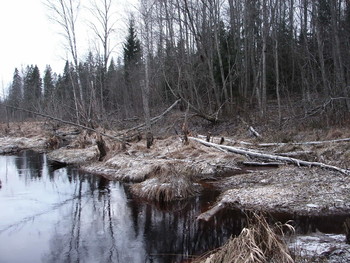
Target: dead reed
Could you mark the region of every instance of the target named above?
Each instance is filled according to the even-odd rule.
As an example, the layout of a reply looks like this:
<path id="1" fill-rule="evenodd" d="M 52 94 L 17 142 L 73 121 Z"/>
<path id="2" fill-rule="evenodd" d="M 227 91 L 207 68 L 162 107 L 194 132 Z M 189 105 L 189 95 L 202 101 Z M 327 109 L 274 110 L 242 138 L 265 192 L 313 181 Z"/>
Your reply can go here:
<path id="1" fill-rule="evenodd" d="M 132 185 L 131 189 L 132 193 L 141 198 L 151 201 L 166 202 L 185 199 L 191 196 L 195 195 L 199 188 L 199 185 L 194 183 L 193 176 L 195 171 L 189 167 L 178 166 L 180 165 L 167 164 L 169 165 L 155 167 L 154 171 L 151 177 L 143 182 Z"/>
<path id="2" fill-rule="evenodd" d="M 243 229 L 238 237 L 231 237 L 227 243 L 221 247 L 209 253 L 210 254 L 194 261 L 198 263 L 265 263 L 269 262 L 276 263 L 290 263 L 294 262 L 286 245 L 282 239 L 281 234 L 283 235 L 283 228 L 287 227 L 290 230 L 294 231 L 293 227 L 288 224 L 280 225 L 282 224 L 276 224 L 273 228 L 268 224 L 264 216 L 254 213 L 248 221 L 248 227 Z"/>

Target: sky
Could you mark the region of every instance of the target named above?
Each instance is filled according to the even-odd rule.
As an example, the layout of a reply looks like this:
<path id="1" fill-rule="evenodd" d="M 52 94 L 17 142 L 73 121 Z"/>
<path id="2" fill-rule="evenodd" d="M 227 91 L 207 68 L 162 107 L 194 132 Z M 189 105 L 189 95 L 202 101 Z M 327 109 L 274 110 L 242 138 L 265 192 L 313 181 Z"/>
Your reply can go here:
<path id="1" fill-rule="evenodd" d="M 49 62 L 55 70 L 64 66 L 62 59 L 63 54 L 60 50 L 61 44 L 61 36 L 53 30 L 54 26 L 48 19 L 45 7 L 40 0 L 10 0 L 10 1 L 0 1 L 0 33 L 1 37 L 0 46 L 0 79 L 2 86 L 8 86 L 12 79 L 14 71 L 16 67 L 20 70 L 27 65 L 37 65 L 42 73 L 45 68 Z"/>
<path id="2" fill-rule="evenodd" d="M 45 0 L 1 0 L 0 3 L 0 66 L 0 94 L 2 95 L 11 82 L 15 68 L 20 70 L 28 65 L 38 65 L 42 77 L 47 64 L 50 64 L 54 72 L 61 73 L 64 67 L 65 61 L 68 55 L 67 51 L 64 47 L 64 38 L 59 34 L 60 29 L 54 22 L 50 21 L 47 7 L 43 4 Z M 78 44 L 80 53 L 80 57 L 87 53 L 91 44 L 91 34 L 88 29 L 86 19 L 79 12 L 78 40 Z M 118 7 L 120 12 L 127 13 L 131 7 L 127 0 L 119 0 L 119 5 L 123 6 L 122 8 Z M 125 24 L 125 17 L 119 13 L 118 15 L 119 25 L 119 29 Z M 122 43 L 122 32 L 116 28 L 118 33 L 114 36 L 120 40 L 115 40 L 115 43 Z M 81 0 L 81 3 L 87 3 L 88 0 Z"/>

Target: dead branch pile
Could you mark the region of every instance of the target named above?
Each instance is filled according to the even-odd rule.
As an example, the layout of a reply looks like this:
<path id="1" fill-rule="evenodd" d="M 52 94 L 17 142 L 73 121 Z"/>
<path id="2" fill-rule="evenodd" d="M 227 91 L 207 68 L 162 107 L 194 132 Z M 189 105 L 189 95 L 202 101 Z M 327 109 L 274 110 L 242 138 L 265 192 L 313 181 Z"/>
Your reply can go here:
<path id="1" fill-rule="evenodd" d="M 263 215 L 258 215 L 254 213 L 248 224 L 248 227 L 243 229 L 238 237 L 229 239 L 227 243 L 212 253 L 207 257 L 196 260 L 195 263 L 265 263 L 270 262 L 275 263 L 290 263 L 294 262 L 286 245 L 279 234 L 283 234 L 282 227 L 286 227 L 291 230 L 294 231 L 293 227 L 287 224 L 283 225 L 277 223 L 274 228 L 270 227 Z"/>
<path id="2" fill-rule="evenodd" d="M 181 200 L 195 195 L 199 190 L 200 186 L 193 181 L 194 172 L 190 167 L 185 167 L 182 169 L 170 164 L 165 166 L 159 166 L 156 170 L 154 174 L 151 178 L 139 183 L 132 185 L 131 189 L 132 193 L 141 198 L 151 201 L 163 202 L 167 202 L 177 200 Z"/>

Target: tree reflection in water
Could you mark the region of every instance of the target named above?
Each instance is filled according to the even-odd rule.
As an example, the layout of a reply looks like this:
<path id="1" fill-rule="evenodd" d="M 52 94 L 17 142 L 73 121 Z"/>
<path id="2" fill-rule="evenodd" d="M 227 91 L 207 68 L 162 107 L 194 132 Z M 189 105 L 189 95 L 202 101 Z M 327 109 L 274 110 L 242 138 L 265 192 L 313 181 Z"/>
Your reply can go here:
<path id="1" fill-rule="evenodd" d="M 164 262 L 178 262 L 192 256 L 221 245 L 231 234 L 238 234 L 243 225 L 242 215 L 225 216 L 225 222 L 219 217 L 212 222 L 206 223 L 197 222 L 196 218 L 202 211 L 203 205 L 208 206 L 208 200 L 215 201 L 216 194 L 212 196 L 203 195 L 192 199 L 187 202 L 177 203 L 160 208 L 133 198 L 129 191 L 129 186 L 118 182 L 111 182 L 101 177 L 84 174 L 71 167 L 62 168 L 54 171 L 48 164 L 45 156 L 32 153 L 24 153 L 13 163 L 17 168 L 18 184 L 25 181 L 26 194 L 20 202 L 25 202 L 29 195 L 43 203 L 35 210 L 26 211 L 12 221 L 14 222 L 0 230 L 0 242 L 6 242 L 9 236 L 13 239 L 33 240 L 33 232 L 39 233 L 35 240 L 37 245 L 29 247 L 31 252 L 36 258 L 25 258 L 29 262 L 38 262 L 37 257 L 43 262 Z M 8 206 L 15 206 L 19 203 L 12 203 L 8 198 Z M 16 247 L 14 247 L 12 253 L 16 253 Z M 11 234 L 5 235 L 11 229 Z M 35 189 L 31 194 L 30 189 Z M 27 205 L 32 206 L 32 202 Z"/>
<path id="2" fill-rule="evenodd" d="M 24 175 L 22 176 L 28 175 L 26 179 L 36 179 L 41 177 L 42 176 L 42 172 L 44 161 L 44 155 L 38 154 L 32 151 L 23 151 L 25 152 L 20 152 L 17 158 L 15 158 L 15 163 L 18 170 L 19 175 Z"/>

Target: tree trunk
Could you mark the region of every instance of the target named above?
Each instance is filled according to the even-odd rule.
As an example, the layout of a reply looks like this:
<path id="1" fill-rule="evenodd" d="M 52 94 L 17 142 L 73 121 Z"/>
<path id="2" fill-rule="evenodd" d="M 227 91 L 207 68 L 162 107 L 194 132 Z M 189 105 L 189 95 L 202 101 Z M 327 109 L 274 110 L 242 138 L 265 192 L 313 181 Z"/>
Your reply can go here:
<path id="1" fill-rule="evenodd" d="M 349 95 L 348 89 L 345 80 L 343 65 L 343 60 L 340 48 L 340 44 L 337 14 L 337 1 L 331 1 L 331 17 L 332 31 L 332 35 L 334 42 L 333 46 L 332 44 L 334 57 L 335 74 L 337 77 L 336 85 L 340 87 L 342 95 L 347 98 Z M 350 99 L 346 99 L 346 102 L 347 110 L 350 111 Z"/>
<path id="2" fill-rule="evenodd" d="M 263 0 L 263 20 L 262 45 L 262 77 L 261 98 L 261 116 L 265 116 L 267 108 L 267 63 L 266 59 L 267 49 L 267 40 L 269 28 L 268 27 L 268 20 L 267 5 L 267 1 Z"/>
<path id="3" fill-rule="evenodd" d="M 144 29 L 143 35 L 145 47 L 144 62 L 145 69 L 144 67 L 145 73 L 144 78 L 141 82 L 142 101 L 146 127 L 147 131 L 146 137 L 147 141 L 147 148 L 151 147 L 153 143 L 153 136 L 151 128 L 150 107 L 149 108 L 150 93 L 150 89 L 149 66 L 149 59 L 151 54 L 150 49 L 150 22 L 151 24 L 150 17 L 150 10 L 152 7 L 148 6 L 147 1 L 143 0 L 142 3 L 142 8 L 143 8 L 142 12 L 144 26 L 143 31 Z"/>

